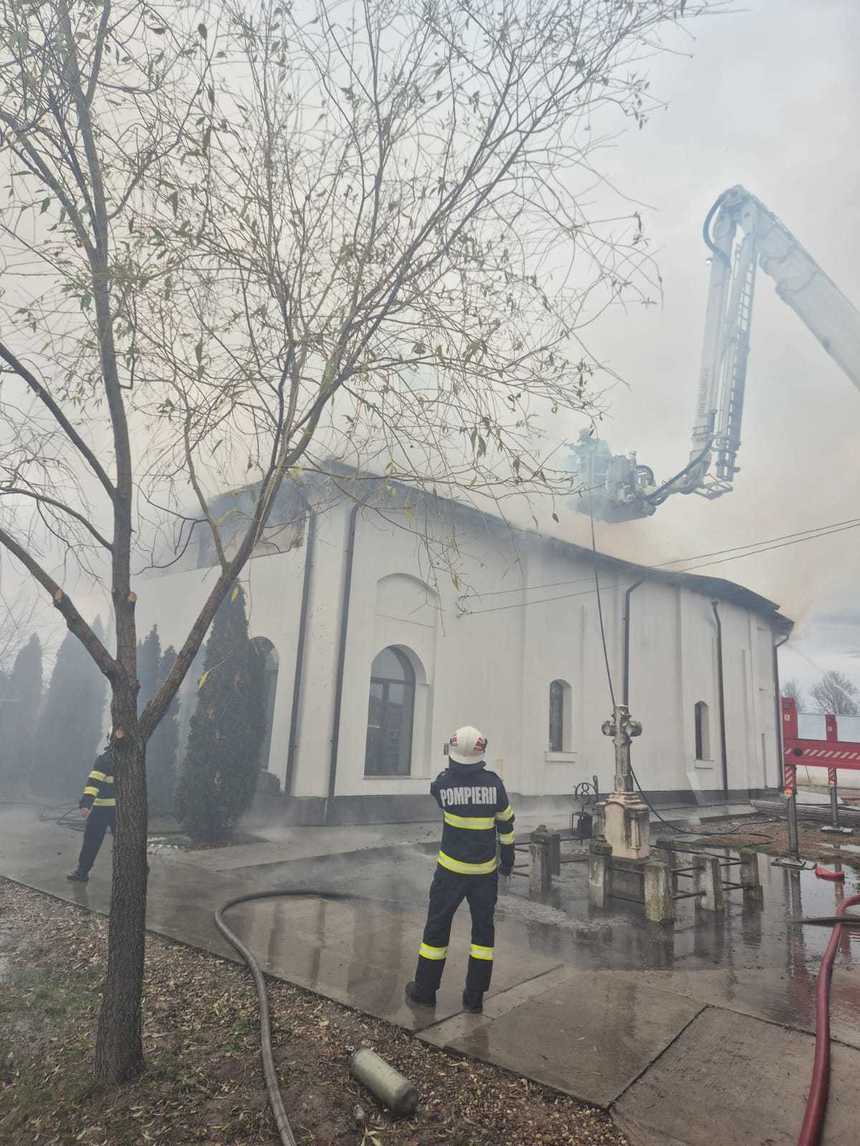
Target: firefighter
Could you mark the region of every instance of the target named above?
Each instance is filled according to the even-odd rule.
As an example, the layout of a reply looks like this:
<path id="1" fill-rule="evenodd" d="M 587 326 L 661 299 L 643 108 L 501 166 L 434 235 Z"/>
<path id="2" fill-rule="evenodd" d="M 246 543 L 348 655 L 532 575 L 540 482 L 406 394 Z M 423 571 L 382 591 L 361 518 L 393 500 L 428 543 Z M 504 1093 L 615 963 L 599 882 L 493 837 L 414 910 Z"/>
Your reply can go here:
<path id="1" fill-rule="evenodd" d="M 71 881 L 87 883 L 91 869 L 108 829 L 113 835 L 115 824 L 115 802 L 113 784 L 113 765 L 111 749 L 109 745 L 98 758 L 90 772 L 79 803 L 80 812 L 86 819 L 83 842 L 77 866 L 66 878 Z"/>
<path id="2" fill-rule="evenodd" d="M 506 878 L 514 867 L 514 817 L 502 779 L 485 767 L 486 738 L 474 726 L 459 728 L 447 743 L 448 767 L 432 782 L 430 790 L 443 812 L 442 841 L 430 890 L 428 914 L 414 979 L 406 985 L 406 999 L 417 1005 L 434 1006 L 445 965 L 453 916 L 464 898 L 468 901 L 472 920 L 472 940 L 463 1000 L 464 1009 L 474 1014 L 483 1012 L 483 995 L 490 985 L 494 948 L 494 914 L 498 888 L 497 839 L 501 846 L 501 872 Z"/>

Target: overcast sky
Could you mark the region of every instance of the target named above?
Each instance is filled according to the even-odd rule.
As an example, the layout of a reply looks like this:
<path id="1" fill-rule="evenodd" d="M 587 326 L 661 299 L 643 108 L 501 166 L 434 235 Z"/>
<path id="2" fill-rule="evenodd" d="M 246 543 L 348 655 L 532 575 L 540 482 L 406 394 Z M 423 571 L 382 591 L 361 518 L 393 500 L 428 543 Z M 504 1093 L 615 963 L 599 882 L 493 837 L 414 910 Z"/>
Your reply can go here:
<path id="1" fill-rule="evenodd" d="M 649 67 L 653 94 L 667 103 L 640 132 L 632 127 L 599 157 L 599 169 L 634 199 L 643 216 L 664 283 L 663 307 L 613 313 L 591 330 L 591 348 L 630 383 L 615 389 L 604 435 L 616 453 L 634 449 L 664 479 L 686 462 L 698 376 L 708 268 L 701 230 L 704 215 L 721 190 L 741 182 L 778 215 L 848 296 L 860 305 L 860 147 L 858 143 L 860 0 L 753 0 L 733 13 L 696 22 L 693 38 L 677 36 L 668 41 L 675 52 L 655 59 Z M 741 463 L 734 493 L 716 502 L 675 496 L 652 519 L 623 526 L 600 526 L 599 545 L 605 550 L 644 562 L 674 559 L 860 516 L 860 469 L 855 442 L 860 421 L 860 395 L 760 273 L 756 296 Z M 854 592 L 860 576 L 860 530 L 711 568 L 712 573 L 742 582 L 778 602 L 800 625 L 794 643 L 802 655 L 786 658 L 786 672 L 806 679 L 832 662 L 860 677 L 860 612 Z M 583 540 L 583 518 L 562 523 L 562 530 Z M 576 438 L 577 425 L 558 425 L 558 437 Z"/>
<path id="2" fill-rule="evenodd" d="M 591 346 L 631 383 L 613 393 L 611 418 L 602 431 L 615 453 L 632 449 L 664 479 L 686 462 L 698 375 L 708 269 L 701 233 L 703 218 L 718 193 L 741 182 L 779 216 L 850 299 L 860 305 L 860 147 L 858 143 L 860 96 L 860 3 L 853 0 L 757 0 L 732 14 L 698 22 L 684 54 L 661 57 L 651 68 L 652 90 L 670 106 L 652 117 L 644 132 L 630 131 L 602 156 L 601 169 L 646 206 L 643 213 L 664 282 L 664 306 L 609 316 L 593 332 Z M 642 560 L 668 560 L 860 516 L 860 465 L 857 448 L 860 394 L 791 311 L 776 297 L 770 279 L 758 273 L 743 440 L 735 492 L 714 503 L 693 497 L 674 497 L 651 519 L 628 526 L 601 526 L 600 547 Z M 716 567 L 708 571 L 746 583 L 782 605 L 799 624 L 797 640 L 804 654 L 828 668 L 827 649 L 860 680 L 860 660 L 847 652 L 860 649 L 860 614 L 855 593 L 860 576 L 860 530 Z M 815 676 L 817 670 L 801 657 L 786 658 L 790 674 Z M 830 614 L 826 626 L 815 622 L 815 612 Z"/>

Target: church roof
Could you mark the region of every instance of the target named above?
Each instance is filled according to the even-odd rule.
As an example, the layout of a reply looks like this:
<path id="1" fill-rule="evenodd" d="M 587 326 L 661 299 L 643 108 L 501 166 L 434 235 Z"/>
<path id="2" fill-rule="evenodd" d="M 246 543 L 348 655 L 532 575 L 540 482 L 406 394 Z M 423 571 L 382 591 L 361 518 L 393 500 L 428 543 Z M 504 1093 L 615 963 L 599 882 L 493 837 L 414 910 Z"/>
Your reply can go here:
<path id="1" fill-rule="evenodd" d="M 780 612 L 778 604 L 736 582 L 719 577 L 646 565 L 615 557 L 534 529 L 526 529 L 507 522 L 499 515 L 452 498 L 422 489 L 407 482 L 357 470 L 340 462 L 329 461 L 317 472 L 304 472 L 299 479 L 285 481 L 279 501 L 281 512 L 296 515 L 304 513 L 308 502 L 315 502 L 324 490 L 352 498 L 364 505 L 373 506 L 378 496 L 384 496 L 384 504 L 390 509 L 397 508 L 398 501 L 406 503 L 408 499 L 428 499 L 439 509 L 444 508 L 452 517 L 481 523 L 487 530 L 513 532 L 549 547 L 554 551 L 590 561 L 597 560 L 602 568 L 629 575 L 634 579 L 671 585 L 681 585 L 710 599 L 735 604 L 768 619 L 776 629 L 789 633 L 794 623 Z M 224 502 L 240 497 L 245 490 L 235 490 L 223 496 Z"/>

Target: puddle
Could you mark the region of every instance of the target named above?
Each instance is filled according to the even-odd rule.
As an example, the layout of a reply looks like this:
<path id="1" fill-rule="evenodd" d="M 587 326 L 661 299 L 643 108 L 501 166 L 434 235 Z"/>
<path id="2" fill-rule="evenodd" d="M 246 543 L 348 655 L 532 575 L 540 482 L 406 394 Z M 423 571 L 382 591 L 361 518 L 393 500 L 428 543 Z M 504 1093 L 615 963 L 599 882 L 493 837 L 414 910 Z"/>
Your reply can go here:
<path id="1" fill-rule="evenodd" d="M 782 974 L 812 976 L 830 937 L 829 927 L 797 926 L 790 921 L 804 916 L 831 915 L 841 899 L 854 893 L 860 879 L 857 867 L 844 862 L 845 884 L 816 879 L 813 865 L 801 872 L 772 866 L 769 855 L 758 856 L 763 896 L 761 908 L 745 903 L 741 890 L 728 891 L 726 913 L 711 914 L 696 908 L 691 900 L 677 900 L 675 927 L 656 928 L 645 923 L 642 906 L 613 899 L 605 911 L 589 907 L 587 873 L 580 865 L 567 866 L 542 903 L 528 898 L 527 886 L 516 886 L 500 899 L 498 911 L 511 924 L 525 929 L 534 950 L 547 950 L 585 969 L 650 970 L 699 970 L 731 967 L 735 971 L 758 971 L 778 968 Z M 841 958 L 843 966 L 860 959 L 860 931 L 846 937 Z M 706 851 L 728 859 L 737 856 L 731 849 L 712 846 Z M 842 850 L 860 854 L 857 845 L 842 845 Z M 839 863 L 836 853 L 826 864 Z"/>
<path id="2" fill-rule="evenodd" d="M 188 850 L 192 845 L 191 839 L 184 835 L 177 833 L 162 835 L 152 835 L 148 837 L 147 846 L 148 853 L 171 852 L 182 850 Z"/>
<path id="3" fill-rule="evenodd" d="M 245 833 L 237 833 L 228 840 L 213 844 L 195 842 L 188 836 L 180 832 L 168 832 L 160 833 L 156 832 L 148 835 L 147 849 L 149 853 L 184 851 L 189 850 L 199 851 L 216 850 L 227 850 L 231 848 L 249 844 L 267 844 L 267 840 Z"/>

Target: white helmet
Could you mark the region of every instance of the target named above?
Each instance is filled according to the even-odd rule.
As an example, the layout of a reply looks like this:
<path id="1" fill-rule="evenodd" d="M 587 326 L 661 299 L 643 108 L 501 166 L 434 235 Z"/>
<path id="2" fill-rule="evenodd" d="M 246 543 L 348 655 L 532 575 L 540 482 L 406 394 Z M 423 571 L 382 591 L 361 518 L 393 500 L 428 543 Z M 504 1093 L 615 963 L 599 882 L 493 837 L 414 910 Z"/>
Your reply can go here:
<path id="1" fill-rule="evenodd" d="M 452 761 L 462 764 L 476 764 L 483 761 L 487 746 L 487 739 L 479 730 L 472 726 L 466 726 L 459 728 L 449 739 L 448 756 Z"/>

